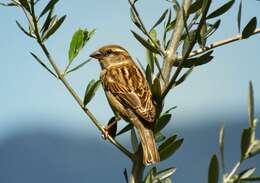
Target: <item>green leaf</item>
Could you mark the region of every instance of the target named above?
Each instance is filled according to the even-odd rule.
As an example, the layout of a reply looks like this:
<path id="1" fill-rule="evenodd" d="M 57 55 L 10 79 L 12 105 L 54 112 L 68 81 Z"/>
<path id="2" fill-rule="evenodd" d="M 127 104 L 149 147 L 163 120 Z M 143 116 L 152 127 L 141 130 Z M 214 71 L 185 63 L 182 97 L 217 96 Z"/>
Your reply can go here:
<path id="1" fill-rule="evenodd" d="M 253 85 L 251 80 L 249 83 L 249 87 L 248 102 L 248 116 L 249 126 L 252 128 L 254 128 L 255 124 L 254 126 L 254 98 Z"/>
<path id="2" fill-rule="evenodd" d="M 68 54 L 69 63 L 71 63 L 78 54 L 83 47 L 84 47 L 86 43 L 91 37 L 89 34 L 89 32 L 85 29 L 78 29 L 74 34 L 71 40 L 70 45 L 69 51 Z"/>
<path id="3" fill-rule="evenodd" d="M 39 17 L 40 18 L 44 15 L 50 10 L 53 9 L 55 5 L 59 0 L 50 0 L 48 4 L 46 6 L 41 13 Z"/>
<path id="4" fill-rule="evenodd" d="M 219 138 L 219 145 L 221 160 L 222 168 L 224 171 L 224 125 L 222 125 L 221 129 L 220 127 Z"/>
<path id="5" fill-rule="evenodd" d="M 143 33 L 144 31 L 138 18 L 136 14 L 133 9 L 132 7 L 130 10 L 130 16 L 133 23 L 134 23 Z"/>
<path id="6" fill-rule="evenodd" d="M 211 35 L 215 33 L 215 31 L 219 28 L 221 21 L 220 19 L 218 20 L 213 24 L 211 25 L 210 23 L 209 27 L 210 27 L 205 34 L 206 39 L 207 38 L 211 36 Z"/>
<path id="7" fill-rule="evenodd" d="M 134 128 L 132 128 L 131 131 L 131 141 L 132 147 L 134 152 L 137 152 L 138 148 L 138 143 L 139 145 L 136 133 Z"/>
<path id="8" fill-rule="evenodd" d="M 159 54 L 159 52 L 157 48 L 156 48 L 143 38 L 133 31 L 131 31 L 136 39 L 146 48 L 150 50 L 151 52 Z"/>
<path id="9" fill-rule="evenodd" d="M 177 80 L 174 86 L 176 86 L 180 84 L 185 81 L 192 72 L 194 68 L 194 66 L 193 66 L 187 70 L 180 78 L 180 79 Z"/>
<path id="10" fill-rule="evenodd" d="M 35 38 L 33 35 L 26 31 L 18 21 L 16 21 L 17 26 L 18 26 L 23 33 L 30 37 Z"/>
<path id="11" fill-rule="evenodd" d="M 241 179 L 249 178 L 252 174 L 253 176 L 254 171 L 255 173 L 256 168 L 249 168 L 245 170 L 240 173 L 239 172 L 238 179 L 242 180 Z"/>
<path id="12" fill-rule="evenodd" d="M 248 156 L 247 152 L 250 145 L 251 140 L 252 130 L 249 128 L 245 129 L 244 129 L 242 133 L 241 140 L 241 159 L 245 159 L 249 157 Z"/>
<path id="13" fill-rule="evenodd" d="M 150 87 L 152 86 L 152 74 L 150 65 L 148 64 L 145 71 L 146 79 Z"/>
<path id="14" fill-rule="evenodd" d="M 100 80 L 94 81 L 96 80 L 91 80 L 88 85 L 86 89 L 84 100 L 83 103 L 85 107 L 89 102 L 90 102 L 93 97 L 94 97 L 95 93 L 100 85 L 101 81 Z"/>
<path id="15" fill-rule="evenodd" d="M 116 135 L 117 129 L 117 122 L 114 122 L 117 120 L 115 116 L 111 118 L 110 119 L 108 122 L 107 127 L 108 133 L 113 139 Z"/>
<path id="16" fill-rule="evenodd" d="M 152 167 L 149 171 L 144 181 L 144 183 L 153 183 L 154 178 L 156 175 L 156 170 L 157 172 L 156 167 Z"/>
<path id="17" fill-rule="evenodd" d="M 208 176 L 208 183 L 218 183 L 219 173 L 219 168 L 217 156 L 214 154 L 211 159 L 209 167 Z"/>
<path id="18" fill-rule="evenodd" d="M 23 8 L 25 8 L 29 13 L 31 11 L 30 8 L 28 1 L 29 0 L 18 0 Z"/>
<path id="19" fill-rule="evenodd" d="M 155 139 L 156 143 L 159 143 L 166 139 L 166 138 L 161 132 L 157 132 L 156 134 L 155 132 Z"/>
<path id="20" fill-rule="evenodd" d="M 161 96 L 161 88 L 160 81 L 158 77 L 156 77 L 153 81 L 152 87 L 151 88 L 153 96 L 156 102 L 160 102 Z"/>
<path id="21" fill-rule="evenodd" d="M 169 114 L 165 113 L 167 114 L 163 114 L 157 121 L 155 127 L 155 132 L 159 132 L 160 131 L 168 124 L 171 119 L 171 116 L 173 115 Z"/>
<path id="22" fill-rule="evenodd" d="M 177 106 L 174 106 L 165 111 L 165 113 L 170 113 L 172 110 L 177 108 Z"/>
<path id="23" fill-rule="evenodd" d="M 66 17 L 66 15 L 63 16 L 55 22 L 53 26 L 52 26 L 47 30 L 45 36 L 44 34 L 43 40 L 46 40 L 47 39 L 57 31 L 62 24 Z"/>
<path id="24" fill-rule="evenodd" d="M 30 52 L 30 53 L 40 65 L 41 65 L 52 75 L 56 78 L 57 78 L 56 74 L 54 74 L 52 70 L 39 59 L 34 53 Z"/>
<path id="25" fill-rule="evenodd" d="M 150 67 L 150 70 L 153 74 L 154 72 L 154 56 L 152 52 L 148 49 L 146 49 L 146 54 L 147 60 L 146 58 L 147 62 L 147 63 Z"/>
<path id="26" fill-rule="evenodd" d="M 179 148 L 182 144 L 183 143 L 183 139 L 176 140 L 177 135 L 175 135 L 173 136 L 168 139 L 162 144 L 159 146 L 158 150 L 160 155 L 160 159 L 161 161 L 165 160 L 175 153 Z"/>
<path id="27" fill-rule="evenodd" d="M 237 22 L 238 30 L 239 34 L 241 30 L 241 24 L 242 10 L 242 0 L 241 0 L 239 6 L 237 17 Z"/>
<path id="28" fill-rule="evenodd" d="M 258 177 L 252 177 L 241 179 L 242 181 L 251 182 L 256 181 L 260 181 L 260 176 L 256 176 Z"/>
<path id="29" fill-rule="evenodd" d="M 189 49 L 191 42 L 195 39 L 196 35 L 196 30 L 192 30 L 189 32 L 189 36 L 188 34 L 185 34 L 185 37 L 182 49 L 182 56 L 184 56 L 187 52 Z"/>
<path id="30" fill-rule="evenodd" d="M 206 64 L 210 62 L 214 57 L 210 55 L 214 52 L 212 51 L 214 50 L 210 51 L 198 57 L 193 58 L 185 60 L 182 65 L 185 68 L 189 68 L 193 66 L 198 66 Z"/>
<path id="31" fill-rule="evenodd" d="M 123 129 L 118 132 L 116 136 L 118 136 L 124 133 L 125 133 L 133 128 L 133 125 L 129 123 L 129 124 L 126 125 Z"/>
<path id="32" fill-rule="evenodd" d="M 51 24 L 53 17 L 52 18 L 53 10 L 54 9 L 51 9 L 48 14 L 42 27 L 40 31 L 41 33 L 42 31 L 42 37 L 44 35 L 49 28 Z"/>
<path id="33" fill-rule="evenodd" d="M 158 20 L 156 22 L 152 27 L 150 30 L 152 30 L 162 22 L 165 18 L 168 12 L 168 8 L 167 10 L 165 10 Z"/>
<path id="34" fill-rule="evenodd" d="M 260 140 L 255 140 L 252 146 L 252 148 L 250 148 L 249 158 L 250 157 L 252 157 L 260 153 Z"/>
<path id="35" fill-rule="evenodd" d="M 165 183 L 172 183 L 171 179 L 169 178 L 168 177 L 165 181 Z"/>
<path id="36" fill-rule="evenodd" d="M 196 12 L 202 8 L 203 0 L 198 0 L 194 2 L 190 7 L 188 11 L 189 14 L 192 14 Z"/>
<path id="37" fill-rule="evenodd" d="M 123 173 L 126 181 L 126 183 L 130 183 L 128 181 L 128 176 L 127 169 L 125 168 Z"/>
<path id="38" fill-rule="evenodd" d="M 70 73 L 79 69 L 89 62 L 91 59 L 90 57 L 89 59 L 88 59 L 75 67 L 67 71 L 66 74 Z"/>
<path id="39" fill-rule="evenodd" d="M 175 173 L 176 169 L 175 167 L 170 167 L 172 168 L 168 168 L 157 173 L 156 177 L 154 178 L 156 179 L 163 180 L 170 177 L 171 175 Z"/>
<path id="40" fill-rule="evenodd" d="M 236 0 L 229 0 L 229 1 L 214 11 L 209 15 L 208 14 L 207 19 L 209 19 L 214 18 L 221 15 L 225 13 L 231 8 L 235 1 Z"/>
<path id="41" fill-rule="evenodd" d="M 176 24 L 176 19 L 174 20 L 167 25 L 165 31 L 166 32 L 168 32 L 174 29 Z"/>
<path id="42" fill-rule="evenodd" d="M 242 39 L 246 39 L 250 37 L 252 35 L 253 35 L 257 25 L 257 18 L 255 17 L 253 17 L 248 23 L 245 27 L 242 32 Z"/>

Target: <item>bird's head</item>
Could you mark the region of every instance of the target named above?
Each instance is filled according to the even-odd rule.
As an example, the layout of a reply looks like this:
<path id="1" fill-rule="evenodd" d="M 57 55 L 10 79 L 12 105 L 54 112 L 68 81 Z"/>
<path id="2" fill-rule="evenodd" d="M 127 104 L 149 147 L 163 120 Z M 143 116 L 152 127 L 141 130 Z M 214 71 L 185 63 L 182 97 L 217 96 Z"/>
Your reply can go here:
<path id="1" fill-rule="evenodd" d="M 100 61 L 101 67 L 106 68 L 112 66 L 123 64 L 123 63 L 131 61 L 131 59 L 128 52 L 125 49 L 118 45 L 107 45 L 100 48 L 96 51 L 91 54 L 90 57 L 97 59 Z"/>

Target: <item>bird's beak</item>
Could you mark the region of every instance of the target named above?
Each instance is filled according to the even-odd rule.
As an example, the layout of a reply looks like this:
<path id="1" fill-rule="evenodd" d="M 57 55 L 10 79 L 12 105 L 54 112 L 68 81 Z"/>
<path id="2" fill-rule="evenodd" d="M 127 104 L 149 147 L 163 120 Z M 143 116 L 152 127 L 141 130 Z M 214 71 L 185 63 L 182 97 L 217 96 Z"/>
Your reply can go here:
<path id="1" fill-rule="evenodd" d="M 98 51 L 96 51 L 91 54 L 90 53 L 90 57 L 97 59 L 101 59 L 102 55 L 102 53 L 101 52 L 97 50 Z"/>

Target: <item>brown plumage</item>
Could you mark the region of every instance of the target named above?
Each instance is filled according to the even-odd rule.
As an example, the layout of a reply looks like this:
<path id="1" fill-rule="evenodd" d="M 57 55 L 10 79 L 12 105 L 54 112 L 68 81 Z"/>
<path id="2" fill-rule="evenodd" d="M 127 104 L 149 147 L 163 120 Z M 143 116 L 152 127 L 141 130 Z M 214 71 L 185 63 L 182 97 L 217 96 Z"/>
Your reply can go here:
<path id="1" fill-rule="evenodd" d="M 152 98 L 152 94 L 150 90 L 147 82 L 143 74 L 134 62 L 125 49 L 117 45 L 108 45 L 101 48 L 92 54 L 90 56 L 99 60 L 102 70 L 101 74 L 101 78 L 102 84 L 106 94 L 108 100 L 115 114 L 119 115 L 127 121 L 131 122 L 138 130 L 143 151 L 143 164 L 151 164 L 159 162 L 159 156 L 157 148 L 155 142 L 153 132 L 153 128 L 155 121 L 156 109 L 153 102 Z"/>

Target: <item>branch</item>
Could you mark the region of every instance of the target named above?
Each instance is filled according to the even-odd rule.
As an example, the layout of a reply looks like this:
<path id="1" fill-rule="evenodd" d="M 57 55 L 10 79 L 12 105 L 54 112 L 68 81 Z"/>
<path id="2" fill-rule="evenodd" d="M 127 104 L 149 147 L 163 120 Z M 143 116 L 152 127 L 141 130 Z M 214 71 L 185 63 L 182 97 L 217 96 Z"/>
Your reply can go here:
<path id="1" fill-rule="evenodd" d="M 184 28 L 184 20 L 183 16 L 185 16 L 183 13 L 182 9 L 184 9 L 185 14 L 188 10 L 192 2 L 192 0 L 184 0 L 181 8 L 178 12 L 177 15 L 175 29 L 172 33 L 171 40 L 167 49 L 166 50 L 166 55 L 164 61 L 162 70 L 163 78 L 165 79 L 166 83 L 169 82 L 170 75 L 172 68 L 173 63 L 176 61 L 176 53 Z"/>
<path id="2" fill-rule="evenodd" d="M 81 99 L 74 89 L 71 86 L 65 78 L 63 73 L 60 70 L 52 58 L 51 55 L 45 45 L 42 41 L 40 36 L 36 18 L 33 4 L 31 4 L 32 10 L 33 23 L 35 28 L 35 33 L 37 40 L 38 43 L 43 51 L 49 62 L 53 68 L 57 75 L 59 79 L 64 85 L 69 92 L 73 97 L 85 113 L 91 120 L 98 129 L 100 132 L 105 133 L 104 129 L 102 127 L 98 121 L 95 117 L 90 111 L 89 109 L 85 107 Z M 109 135 L 108 136 L 108 140 L 121 151 L 132 160 L 134 160 L 134 155 L 130 152 L 118 142 Z M 33 3 L 33 1 L 30 2 Z"/>
<path id="3" fill-rule="evenodd" d="M 188 58 L 198 55 L 213 49 L 224 45 L 229 44 L 236 41 L 243 40 L 242 38 L 242 34 L 239 34 L 230 38 L 219 41 L 216 42 L 204 47 L 197 50 L 193 51 L 190 53 Z M 178 63 L 184 59 L 182 57 L 178 57 L 178 61 L 174 63 L 174 66 L 178 66 Z M 254 31 L 253 35 L 260 33 L 260 28 L 258 28 Z"/>

